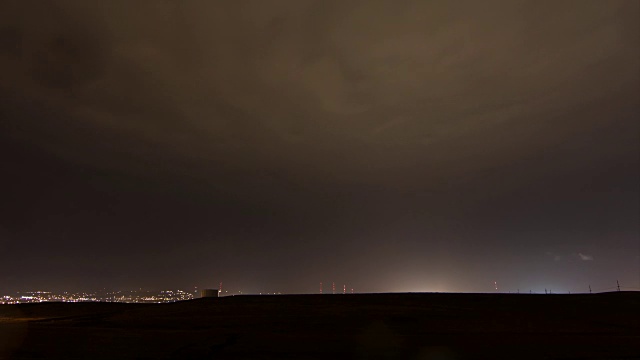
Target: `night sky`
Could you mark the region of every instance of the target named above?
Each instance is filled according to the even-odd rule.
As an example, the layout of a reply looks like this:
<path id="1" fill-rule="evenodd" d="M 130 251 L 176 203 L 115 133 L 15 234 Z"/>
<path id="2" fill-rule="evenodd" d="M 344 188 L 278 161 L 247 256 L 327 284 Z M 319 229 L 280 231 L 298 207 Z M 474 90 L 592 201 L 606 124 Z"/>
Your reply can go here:
<path id="1" fill-rule="evenodd" d="M 576 292 L 613 289 L 618 279 L 623 288 L 640 288 L 640 2 L 607 0 L 545 1 L 310 1 L 300 0 L 270 1 L 5 1 L 0 6 L 0 291 L 216 287 L 221 280 L 228 292 L 314 293 L 320 281 L 360 292 L 409 291 L 494 292 L 494 280 L 501 291 Z"/>

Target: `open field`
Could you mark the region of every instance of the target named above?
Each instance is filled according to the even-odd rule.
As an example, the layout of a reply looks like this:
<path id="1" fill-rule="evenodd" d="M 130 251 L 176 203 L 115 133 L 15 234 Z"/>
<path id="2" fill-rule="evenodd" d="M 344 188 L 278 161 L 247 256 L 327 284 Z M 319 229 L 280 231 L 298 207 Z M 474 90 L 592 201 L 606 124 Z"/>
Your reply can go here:
<path id="1" fill-rule="evenodd" d="M 378 294 L 239 296 L 150 305 L 107 303 L 49 303 L 0 306 L 0 359 L 324 359 L 333 358 L 402 359 L 640 359 L 640 292 L 620 292 L 588 295 L 468 294 Z"/>

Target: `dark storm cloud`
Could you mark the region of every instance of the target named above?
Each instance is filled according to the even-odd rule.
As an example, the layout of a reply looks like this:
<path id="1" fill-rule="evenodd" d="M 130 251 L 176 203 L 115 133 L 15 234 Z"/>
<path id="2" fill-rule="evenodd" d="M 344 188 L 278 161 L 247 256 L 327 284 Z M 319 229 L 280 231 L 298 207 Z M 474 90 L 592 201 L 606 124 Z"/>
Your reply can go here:
<path id="1" fill-rule="evenodd" d="M 578 226 L 593 235 L 592 241 L 573 233 L 564 241 L 594 243 L 612 228 L 622 228 L 624 247 L 634 241 L 638 194 L 639 30 L 637 1 L 511 1 L 507 2 L 353 1 L 291 1 L 203 2 L 199 1 L 5 2 L 0 17 L 0 56 L 2 135 L 6 150 L 49 165 L 50 185 L 42 185 L 26 174 L 45 174 L 5 154 L 14 184 L 34 184 L 29 193 L 66 203 L 54 189 L 97 191 L 99 187 L 131 194 L 132 203 L 147 204 L 156 196 L 170 196 L 168 203 L 190 212 L 195 233 L 206 227 L 203 212 L 232 223 L 265 230 L 266 243 L 295 248 L 293 238 L 321 239 L 370 237 L 372 255 L 394 234 L 408 238 L 432 238 L 444 228 L 458 233 L 470 254 L 486 252 L 498 242 L 510 251 L 537 242 L 551 244 Z M 11 228 L 38 212 L 37 207 L 23 204 L 20 211 L 11 211 Z M 533 240 L 511 243 L 513 233 L 526 232 Z M 70 195 L 80 209 L 92 206 Z M 159 218 L 175 217 L 179 210 L 168 210 Z M 442 245 L 433 245 L 454 253 L 457 245 Z M 118 212 L 130 205 L 110 205 Z"/>
<path id="2" fill-rule="evenodd" d="M 433 166 L 439 158 L 465 161 L 464 143 L 470 137 L 523 136 L 514 131 L 553 129 L 553 135 L 562 137 L 576 125 L 589 130 L 609 120 L 565 117 L 556 122 L 547 118 L 587 105 L 617 91 L 616 101 L 632 102 L 638 72 L 634 30 L 636 3 L 617 1 L 602 7 L 601 2 L 546 4 L 524 2 L 453 5 L 418 2 L 349 2 L 293 2 L 225 4 L 154 2 L 94 4 L 90 6 L 77 1 L 61 5 L 18 3 L 19 14 L 5 30 L 8 52 L 15 52 L 15 37 L 23 39 L 18 73 L 14 67 L 3 67 L 23 89 L 50 101 L 50 105 L 98 131 L 139 138 L 149 146 L 156 143 L 167 152 L 205 159 L 227 151 L 241 153 L 247 162 L 259 158 L 271 165 L 299 165 L 300 158 L 286 151 L 294 147 L 321 169 L 335 174 L 351 166 L 382 166 L 384 171 L 404 154 Z M 523 139 L 504 157 L 519 156 L 563 139 Z M 325 151 L 345 152 L 344 168 L 324 159 Z M 399 154 L 381 152 L 371 160 L 371 148 L 402 147 Z M 266 145 L 275 156 L 267 157 L 261 151 Z M 483 162 L 500 160 L 493 154 Z M 134 149 L 134 154 L 143 155 L 145 149 Z"/>

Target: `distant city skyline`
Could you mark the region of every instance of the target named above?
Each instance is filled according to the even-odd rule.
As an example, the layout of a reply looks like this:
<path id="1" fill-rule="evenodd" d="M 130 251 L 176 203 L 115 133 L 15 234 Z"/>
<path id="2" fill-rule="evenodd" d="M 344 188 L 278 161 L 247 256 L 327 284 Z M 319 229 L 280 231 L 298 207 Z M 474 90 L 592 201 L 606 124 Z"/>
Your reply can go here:
<path id="1" fill-rule="evenodd" d="M 195 299 L 200 297 L 202 289 L 220 289 L 220 287 L 194 287 L 190 289 L 185 287 L 167 290 L 149 289 L 142 288 L 123 290 L 92 289 L 78 292 L 70 291 L 54 291 L 40 290 L 18 291 L 11 293 L 0 293 L 0 304 L 23 303 L 46 301 L 104 301 L 127 302 L 169 302 Z M 608 287 L 576 286 L 569 288 L 554 288 L 550 286 L 543 288 L 531 288 L 525 287 L 513 289 L 498 289 L 498 281 L 494 282 L 495 290 L 491 289 L 484 291 L 473 291 L 480 293 L 506 293 L 539 294 L 543 293 L 572 294 L 598 293 L 616 291 L 640 291 L 640 288 L 617 282 L 610 283 Z M 275 295 L 298 294 L 315 294 L 334 295 L 364 293 L 372 293 L 368 292 L 354 291 L 354 287 L 347 287 L 347 284 L 342 284 L 338 292 L 332 287 L 331 292 L 324 292 L 321 286 L 316 292 L 289 292 L 283 289 L 258 291 L 237 286 L 233 287 L 231 291 L 227 290 L 220 292 L 219 297 L 239 295 Z M 414 290 L 407 289 L 403 290 L 394 290 L 380 291 L 380 293 L 425 292 L 451 292 L 464 293 L 469 291 L 451 290 Z M 31 296 L 35 294 L 39 295 L 31 301 Z M 23 299 L 26 293 L 29 299 Z M 120 295 L 124 299 L 119 299 Z"/>

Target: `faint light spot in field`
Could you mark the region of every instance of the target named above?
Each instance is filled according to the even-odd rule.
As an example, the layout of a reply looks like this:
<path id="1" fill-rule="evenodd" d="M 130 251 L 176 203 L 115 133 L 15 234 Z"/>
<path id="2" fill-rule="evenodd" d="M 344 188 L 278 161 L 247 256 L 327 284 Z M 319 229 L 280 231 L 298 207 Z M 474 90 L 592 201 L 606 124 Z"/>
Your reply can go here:
<path id="1" fill-rule="evenodd" d="M 362 359 L 394 359 L 401 358 L 401 353 L 403 348 L 402 339 L 382 321 L 377 321 L 364 328 L 357 336 L 357 352 Z"/>

